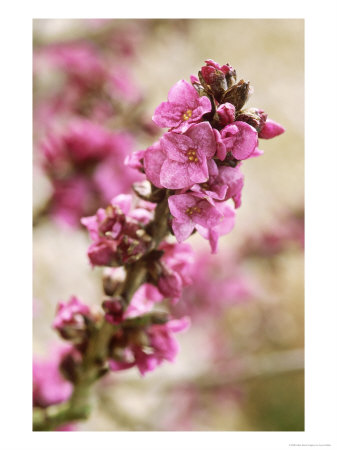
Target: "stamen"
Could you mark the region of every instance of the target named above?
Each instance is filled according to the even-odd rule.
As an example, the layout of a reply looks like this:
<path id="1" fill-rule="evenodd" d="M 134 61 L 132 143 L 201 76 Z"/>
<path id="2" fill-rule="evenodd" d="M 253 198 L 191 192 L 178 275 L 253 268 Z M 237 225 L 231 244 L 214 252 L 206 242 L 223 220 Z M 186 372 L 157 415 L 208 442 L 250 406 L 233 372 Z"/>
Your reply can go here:
<path id="1" fill-rule="evenodd" d="M 182 120 L 186 121 L 190 119 L 192 115 L 192 110 L 188 109 L 190 110 L 187 110 L 184 114 L 183 112 L 182 119 Z"/>
<path id="2" fill-rule="evenodd" d="M 199 159 L 196 155 L 196 151 L 194 149 L 190 149 L 188 150 L 186 155 L 187 155 L 189 161 L 192 162 L 198 162 L 199 160 Z"/>

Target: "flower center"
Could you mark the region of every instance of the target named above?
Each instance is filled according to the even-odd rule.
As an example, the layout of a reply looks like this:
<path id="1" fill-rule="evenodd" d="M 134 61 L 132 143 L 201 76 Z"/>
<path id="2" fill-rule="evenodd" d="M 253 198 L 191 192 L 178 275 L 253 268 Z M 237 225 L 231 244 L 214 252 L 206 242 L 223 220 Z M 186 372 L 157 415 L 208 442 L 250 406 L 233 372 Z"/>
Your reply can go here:
<path id="1" fill-rule="evenodd" d="M 210 186 L 208 182 L 203 182 L 205 183 L 201 183 L 200 186 L 203 187 L 201 188 L 206 190 L 210 189 Z"/>
<path id="2" fill-rule="evenodd" d="M 197 206 L 193 206 L 188 208 L 187 208 L 185 212 L 186 214 L 191 216 L 196 213 L 201 213 L 201 209 Z"/>
<path id="3" fill-rule="evenodd" d="M 182 119 L 182 120 L 186 121 L 190 119 L 192 115 L 192 110 L 188 109 L 184 114 L 183 112 Z"/>
<path id="4" fill-rule="evenodd" d="M 187 152 L 187 156 L 189 161 L 192 162 L 198 162 L 199 160 L 197 156 L 196 155 L 196 151 L 193 149 L 189 149 Z"/>

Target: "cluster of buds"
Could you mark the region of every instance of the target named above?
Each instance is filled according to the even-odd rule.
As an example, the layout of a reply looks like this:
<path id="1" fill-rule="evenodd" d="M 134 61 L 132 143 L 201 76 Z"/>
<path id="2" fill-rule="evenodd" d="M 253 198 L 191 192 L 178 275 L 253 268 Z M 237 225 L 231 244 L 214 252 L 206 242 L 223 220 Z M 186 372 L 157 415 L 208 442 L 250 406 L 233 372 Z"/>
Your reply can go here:
<path id="1" fill-rule="evenodd" d="M 236 71 L 229 65 L 221 66 L 210 59 L 199 73 L 199 79 L 191 75 L 191 84 L 182 79 L 172 87 L 168 95 L 168 101 L 160 104 L 155 111 L 153 120 L 159 127 L 170 128 L 160 140 L 128 161 L 130 166 L 145 172 L 148 180 L 157 188 L 170 190 L 169 207 L 172 217 L 172 229 L 179 243 L 184 241 L 196 230 L 205 238 L 210 241 L 212 252 L 216 253 L 219 236 L 228 233 L 234 226 L 235 211 L 241 204 L 241 193 L 243 185 L 243 176 L 239 169 L 243 160 L 258 156 L 263 153 L 258 148 L 258 138 L 270 138 L 281 134 L 284 130 L 282 126 L 268 119 L 266 113 L 256 108 L 243 109 L 251 91 L 250 85 L 242 80 L 236 82 Z M 231 198 L 234 205 L 228 203 Z"/>
<path id="2" fill-rule="evenodd" d="M 113 199 L 110 205 L 105 209 L 100 208 L 94 216 L 82 218 L 81 222 L 88 230 L 93 241 L 92 245 L 89 247 L 88 254 L 90 261 L 93 266 L 108 266 L 113 267 L 122 266 L 136 261 L 146 253 L 151 242 L 151 238 L 146 232 L 146 226 L 152 218 L 155 205 L 149 202 L 142 201 L 137 208 L 130 211 L 132 199 L 131 195 L 127 195 L 121 194 Z"/>

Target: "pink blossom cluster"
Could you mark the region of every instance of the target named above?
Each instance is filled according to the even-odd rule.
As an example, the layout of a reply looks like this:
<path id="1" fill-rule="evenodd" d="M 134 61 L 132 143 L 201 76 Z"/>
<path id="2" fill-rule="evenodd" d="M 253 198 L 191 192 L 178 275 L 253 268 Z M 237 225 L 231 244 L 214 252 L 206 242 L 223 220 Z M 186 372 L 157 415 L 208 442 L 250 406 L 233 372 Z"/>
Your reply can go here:
<path id="1" fill-rule="evenodd" d="M 280 215 L 276 224 L 258 233 L 249 232 L 248 236 L 244 237 L 240 252 L 243 257 L 255 256 L 266 257 L 271 257 L 278 254 L 293 245 L 304 248 L 305 239 L 304 226 L 304 213 L 303 209 L 293 210 L 292 212 Z"/>
<path id="2" fill-rule="evenodd" d="M 165 361 L 173 362 L 179 350 L 179 346 L 173 334 L 185 330 L 189 325 L 189 320 L 186 316 L 179 319 L 175 319 L 162 313 L 151 312 L 155 304 L 160 304 L 164 298 L 163 294 L 153 285 L 145 283 L 135 293 L 130 304 L 124 313 L 118 315 L 119 328 L 112 339 L 110 344 L 111 348 L 109 363 L 110 369 L 114 371 L 124 370 L 136 366 L 142 375 L 153 370 Z M 103 307 L 106 312 L 106 319 L 112 323 L 116 323 L 116 317 L 114 305 L 119 303 L 117 299 L 111 299 L 103 303 Z M 137 322 L 138 318 L 143 319 L 145 326 L 140 326 Z"/>
<path id="3" fill-rule="evenodd" d="M 222 66 L 208 59 L 199 73 L 199 80 L 192 75 L 191 79 L 192 85 L 184 80 L 177 82 L 168 93 L 168 101 L 160 104 L 155 111 L 153 121 L 160 127 L 169 129 L 158 141 L 144 151 L 140 151 L 130 164 L 134 168 L 138 166 L 144 171 L 149 181 L 158 188 L 170 190 L 169 206 L 172 217 L 172 229 L 179 243 L 185 240 L 196 230 L 210 242 L 212 252 L 216 252 L 219 236 L 229 233 L 234 225 L 235 213 L 234 209 L 241 205 L 241 193 L 243 186 L 243 176 L 240 169 L 243 160 L 258 156 L 263 153 L 258 148 L 258 138 L 270 138 L 281 134 L 284 130 L 281 125 L 267 119 L 267 114 L 254 108 L 242 109 L 249 95 L 249 84 L 241 80 L 236 84 L 236 71 L 229 65 Z M 233 200 L 233 207 L 228 201 Z"/>
<path id="4" fill-rule="evenodd" d="M 156 311 L 153 307 L 164 301 L 164 295 L 153 285 L 145 282 L 135 293 L 127 309 L 123 310 L 119 298 L 109 298 L 103 302 L 103 308 L 105 312 L 105 319 L 117 328 L 109 344 L 109 366 L 112 371 L 124 370 L 136 366 L 142 375 L 153 370 L 166 360 L 173 362 L 179 350 L 179 346 L 173 334 L 189 327 L 189 321 L 187 317 L 175 319 L 163 311 Z M 100 317 L 93 314 L 89 307 L 76 297 L 71 297 L 68 302 L 61 302 L 58 306 L 53 326 L 59 332 L 60 336 L 75 345 L 75 358 L 71 355 L 64 365 L 64 370 L 69 372 L 69 377 L 73 376 L 75 363 L 80 360 L 79 356 L 86 347 L 90 339 L 90 323 L 94 324 Z M 53 370 L 50 381 L 55 384 L 55 389 L 51 390 L 52 404 L 64 401 L 72 393 L 71 383 L 64 381 L 53 362 L 45 366 L 37 366 L 38 373 L 35 377 L 38 381 L 38 374 L 44 379 L 45 374 L 43 367 L 48 371 Z M 37 381 L 36 396 L 36 405 L 46 407 L 50 399 L 42 395 L 40 390 L 45 388 Z"/>
<path id="5" fill-rule="evenodd" d="M 153 217 L 154 204 L 143 201 L 135 208 L 131 210 L 132 196 L 130 195 L 121 194 L 112 200 L 110 205 L 105 209 L 100 208 L 95 215 L 81 219 L 82 224 L 88 229 L 91 238 L 93 242 L 88 251 L 89 260 L 93 266 L 108 266 L 115 267 L 130 263 L 135 261 L 145 254 L 151 242 L 151 238 L 146 232 L 145 227 Z"/>
<path id="6" fill-rule="evenodd" d="M 34 51 L 34 72 L 37 77 L 44 73 L 47 69 L 62 75 L 63 81 L 59 90 L 53 92 L 37 105 L 35 113 L 39 124 L 48 126 L 55 120 L 59 120 L 60 116 L 78 115 L 90 118 L 96 122 L 102 122 L 118 112 L 118 102 L 127 102 L 135 105 L 141 98 L 140 91 L 133 81 L 129 71 L 122 63 L 115 53 L 113 60 L 108 56 L 111 52 L 105 53 L 102 48 L 92 42 L 83 40 L 84 41 L 73 41 L 45 46 Z"/>
<path id="7" fill-rule="evenodd" d="M 92 213 L 101 205 L 107 205 L 112 197 L 120 193 L 129 191 L 134 182 L 141 179 L 141 175 L 131 169 L 125 171 L 124 158 L 131 153 L 133 148 L 133 139 L 128 133 L 122 133 L 110 132 L 100 125 L 84 119 L 76 119 L 69 123 L 68 127 L 57 133 L 51 133 L 39 144 L 44 157 L 43 166 L 52 183 L 53 190 L 50 202 L 50 211 L 53 217 L 59 221 L 74 226 L 78 226 L 81 217 Z"/>
<path id="8" fill-rule="evenodd" d="M 119 26 L 110 22 L 98 22 L 99 40 L 94 38 L 80 39 L 36 46 L 34 50 L 34 78 L 36 87 L 34 107 L 34 135 L 37 152 L 36 159 L 51 182 L 52 188 L 51 197 L 42 209 L 44 215 L 49 215 L 59 223 L 64 223 L 73 227 L 78 227 L 80 218 L 94 213 L 101 206 L 106 206 L 114 195 L 130 192 L 132 183 L 143 178 L 136 171 L 127 169 L 124 164 L 124 159 L 133 153 L 134 141 L 139 132 L 153 135 L 155 126 L 144 118 L 141 108 L 142 94 L 132 78 L 129 59 L 134 57 L 137 48 L 144 32 L 141 25 L 132 24 Z M 90 31 L 94 25 L 87 20 L 86 25 Z"/>
<path id="9" fill-rule="evenodd" d="M 226 309 L 250 300 L 261 292 L 256 282 L 242 267 L 242 261 L 241 253 L 235 250 L 231 251 L 228 250 L 217 255 L 211 255 L 207 252 L 203 251 L 198 252 L 195 256 L 195 260 L 190 272 L 191 283 L 184 289 L 181 301 L 173 307 L 173 314 L 179 317 L 189 313 L 194 322 L 201 323 L 208 321 L 211 316 L 216 317 L 222 314 Z"/>

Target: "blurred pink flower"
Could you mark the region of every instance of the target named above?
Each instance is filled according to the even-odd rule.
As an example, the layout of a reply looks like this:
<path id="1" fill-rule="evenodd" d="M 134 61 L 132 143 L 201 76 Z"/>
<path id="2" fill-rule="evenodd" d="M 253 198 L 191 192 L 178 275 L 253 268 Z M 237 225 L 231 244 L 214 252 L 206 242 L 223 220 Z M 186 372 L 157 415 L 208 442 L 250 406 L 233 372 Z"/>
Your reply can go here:
<path id="1" fill-rule="evenodd" d="M 191 269 L 191 283 L 183 291 L 181 301 L 172 307 L 172 313 L 177 316 L 191 315 L 192 321 L 206 321 L 213 316 L 217 316 L 228 307 L 243 302 L 248 301 L 254 297 L 258 291 L 258 287 L 252 277 L 243 270 L 241 266 L 241 261 L 236 253 L 230 252 L 222 252 L 217 255 L 210 255 L 209 252 L 201 251 L 195 255 L 195 262 Z"/>
<path id="2" fill-rule="evenodd" d="M 45 359 L 34 357 L 33 366 L 33 402 L 34 406 L 38 406 L 44 408 L 50 405 L 57 404 L 67 400 L 72 395 L 73 385 L 63 377 L 59 369 L 59 365 L 62 359 L 68 352 L 72 350 L 72 346 L 64 345 L 54 349 Z"/>
<path id="3" fill-rule="evenodd" d="M 83 303 L 76 297 L 72 296 L 68 302 L 59 302 L 57 308 L 56 316 L 53 322 L 53 328 L 59 332 L 64 339 L 73 340 L 81 340 L 85 333 L 86 329 L 86 320 L 93 318 L 89 307 Z"/>
<path id="4" fill-rule="evenodd" d="M 52 183 L 54 189 L 51 201 L 51 207 L 52 215 L 59 220 L 73 226 L 79 225 L 79 217 L 93 213 L 100 206 L 108 203 L 113 196 L 130 190 L 132 183 L 141 179 L 141 175 L 135 170 L 127 168 L 124 164 L 124 158 L 132 152 L 133 139 L 127 134 L 110 132 L 98 125 L 85 120 L 78 120 L 72 122 L 63 133 L 51 134 L 40 144 L 44 157 L 44 167 Z"/>
<path id="5" fill-rule="evenodd" d="M 214 206 L 221 215 L 220 219 L 213 225 L 208 226 L 204 226 L 200 224 L 196 225 L 196 228 L 200 235 L 206 239 L 209 240 L 212 253 L 216 253 L 218 246 L 218 240 L 220 236 L 227 234 L 233 229 L 235 222 L 235 213 L 234 209 L 230 205 L 225 202 L 214 202 Z"/>
<path id="6" fill-rule="evenodd" d="M 141 374 L 144 375 L 148 372 L 153 370 L 165 361 L 173 362 L 179 350 L 179 345 L 172 334 L 184 330 L 189 327 L 189 320 L 185 317 L 180 319 L 174 319 L 170 320 L 164 324 L 155 324 L 148 327 L 144 330 L 142 335 L 133 337 L 133 339 L 124 350 L 124 359 L 110 359 L 109 363 L 111 371 L 124 370 L 136 366 Z"/>
<path id="7" fill-rule="evenodd" d="M 164 241 L 159 247 L 164 253 L 160 260 L 161 262 L 162 272 L 158 282 L 158 290 L 167 298 L 171 298 L 174 304 L 178 301 L 181 296 L 183 288 L 191 283 L 191 270 L 194 260 L 194 253 L 188 244 L 171 244 Z"/>
<path id="8" fill-rule="evenodd" d="M 110 205 L 105 210 L 100 207 L 94 216 L 81 218 L 81 222 L 88 230 L 93 241 L 88 250 L 88 256 L 92 265 L 105 266 L 118 266 L 135 261 L 141 257 L 146 251 L 149 244 L 149 238 L 144 229 L 144 227 L 151 219 L 153 215 L 153 205 L 148 202 L 142 202 L 140 207 L 134 208 L 130 212 L 132 196 L 121 194 L 112 200 Z"/>

